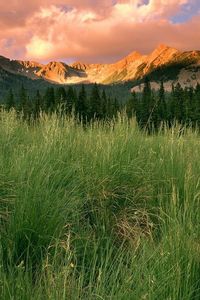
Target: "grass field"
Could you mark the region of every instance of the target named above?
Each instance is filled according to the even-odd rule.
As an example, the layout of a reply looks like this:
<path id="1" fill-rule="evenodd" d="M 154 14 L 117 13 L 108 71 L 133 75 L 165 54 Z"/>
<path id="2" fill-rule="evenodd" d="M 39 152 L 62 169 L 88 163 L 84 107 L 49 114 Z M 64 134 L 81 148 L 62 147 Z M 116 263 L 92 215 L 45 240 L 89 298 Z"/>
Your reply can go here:
<path id="1" fill-rule="evenodd" d="M 111 126 L 96 123 L 86 130 L 72 120 L 61 120 L 55 116 L 42 118 L 38 126 L 30 126 L 16 118 L 14 112 L 0 112 L 0 119 L 0 292 L 0 299 L 27 299 L 56 300 L 73 299 L 159 300 L 187 300 L 200 299 L 200 137 L 197 132 L 186 130 L 181 134 L 179 126 L 150 136 L 138 130 L 134 120 L 129 123 L 123 117 Z"/>

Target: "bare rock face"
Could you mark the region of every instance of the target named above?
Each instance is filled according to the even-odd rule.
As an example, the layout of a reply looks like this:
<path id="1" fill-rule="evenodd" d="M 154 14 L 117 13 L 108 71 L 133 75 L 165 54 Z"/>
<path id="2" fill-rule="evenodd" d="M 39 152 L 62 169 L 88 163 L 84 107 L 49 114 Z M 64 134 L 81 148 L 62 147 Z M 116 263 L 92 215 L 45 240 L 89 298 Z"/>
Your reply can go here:
<path id="1" fill-rule="evenodd" d="M 45 80 L 60 84 L 75 83 L 91 83 L 95 82 L 105 84 L 110 84 L 119 82 L 123 82 L 139 80 L 147 76 L 157 72 L 159 77 L 160 70 L 164 70 L 169 77 L 173 77 L 173 70 L 177 71 L 176 78 L 167 78 L 166 82 L 172 81 L 178 81 L 184 85 L 194 85 L 199 82 L 200 74 L 200 51 L 191 51 L 183 52 L 165 45 L 159 45 L 153 52 L 148 55 L 143 55 L 137 52 L 133 52 L 126 57 L 112 64 L 88 64 L 81 62 L 76 62 L 70 65 L 68 65 L 62 62 L 51 62 L 46 65 L 31 61 L 21 61 L 13 60 L 0 56 L 0 67 L 9 72 L 25 76 L 35 80 L 41 78 Z M 168 72 L 170 68 L 171 73 Z"/>

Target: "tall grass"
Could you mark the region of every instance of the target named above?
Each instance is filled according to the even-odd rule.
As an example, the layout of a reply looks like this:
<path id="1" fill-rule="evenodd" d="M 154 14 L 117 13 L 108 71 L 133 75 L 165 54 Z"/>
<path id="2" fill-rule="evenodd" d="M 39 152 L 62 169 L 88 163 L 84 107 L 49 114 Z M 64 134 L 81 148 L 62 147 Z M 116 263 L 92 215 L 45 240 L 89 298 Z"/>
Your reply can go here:
<path id="1" fill-rule="evenodd" d="M 185 300 L 200 299 L 200 160 L 200 139 L 197 132 L 187 129 L 183 134 L 178 126 L 150 136 L 139 131 L 134 120 L 128 122 L 125 117 L 119 118 L 117 122 L 109 125 L 97 123 L 86 129 L 71 119 L 61 120 L 55 115 L 42 117 L 38 125 L 32 126 L 18 119 L 14 111 L 9 113 L 4 112 L 0 113 L 0 254 L 0 299 L 7 299 L 123 299 L 160 299 Z"/>

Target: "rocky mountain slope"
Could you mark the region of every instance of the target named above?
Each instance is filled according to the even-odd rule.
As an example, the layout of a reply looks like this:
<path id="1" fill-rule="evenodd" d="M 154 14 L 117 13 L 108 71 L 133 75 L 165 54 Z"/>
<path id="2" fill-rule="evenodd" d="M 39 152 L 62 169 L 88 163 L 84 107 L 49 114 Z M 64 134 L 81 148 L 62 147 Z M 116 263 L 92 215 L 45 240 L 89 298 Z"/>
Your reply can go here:
<path id="1" fill-rule="evenodd" d="M 31 61 L 24 61 L 10 60 L 7 58 L 0 56 L 0 69 L 12 74 L 21 75 L 30 79 L 35 80 L 42 79 L 42 80 L 58 84 L 83 83 L 95 83 L 110 84 L 127 82 L 132 81 L 135 90 L 139 91 L 142 87 L 143 78 L 148 75 L 152 82 L 152 86 L 157 89 L 159 80 L 164 80 L 166 89 L 171 89 L 171 82 L 179 82 L 184 86 L 195 86 L 200 80 L 200 51 L 192 51 L 182 52 L 176 49 L 163 45 L 159 45 L 153 52 L 148 55 L 142 55 L 138 52 L 134 52 L 117 62 L 112 64 L 89 64 L 78 62 L 68 65 L 62 62 L 51 62 L 46 65 Z"/>

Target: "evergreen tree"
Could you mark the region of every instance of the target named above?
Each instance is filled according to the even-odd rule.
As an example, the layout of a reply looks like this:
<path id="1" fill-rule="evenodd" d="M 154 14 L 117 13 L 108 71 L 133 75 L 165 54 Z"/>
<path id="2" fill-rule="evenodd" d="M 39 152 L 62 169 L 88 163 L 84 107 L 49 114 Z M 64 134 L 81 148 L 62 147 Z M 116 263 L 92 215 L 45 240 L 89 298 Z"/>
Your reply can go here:
<path id="1" fill-rule="evenodd" d="M 15 102 L 13 92 L 11 88 L 8 93 L 8 95 L 6 101 L 6 106 L 5 106 L 7 111 L 9 111 L 13 108 L 15 107 Z"/>
<path id="2" fill-rule="evenodd" d="M 157 126 L 160 126 L 160 123 L 164 121 L 167 121 L 167 108 L 165 96 L 165 93 L 163 81 L 161 81 L 160 86 L 160 88 L 158 94 L 158 98 L 156 111 L 157 117 Z"/>
<path id="3" fill-rule="evenodd" d="M 113 107 L 114 112 L 113 116 L 115 116 L 115 118 L 120 110 L 120 107 L 118 99 L 115 97 L 114 100 L 113 105 L 114 103 L 114 109 Z"/>
<path id="4" fill-rule="evenodd" d="M 19 100 L 18 107 L 19 111 L 22 111 L 27 104 L 27 94 L 25 89 L 23 85 L 22 84 L 19 94 Z"/>
<path id="5" fill-rule="evenodd" d="M 102 118 L 105 119 L 108 117 L 107 108 L 107 100 L 108 102 L 107 97 L 105 90 L 103 90 L 101 100 L 101 104 Z"/>
<path id="6" fill-rule="evenodd" d="M 168 114 L 167 119 L 169 126 L 173 126 L 172 125 L 175 119 L 175 111 L 173 97 L 175 88 L 173 82 L 172 84 L 172 88 L 168 101 L 167 110 Z"/>
<path id="7" fill-rule="evenodd" d="M 137 111 L 139 107 L 138 106 L 138 101 L 137 96 L 135 92 L 132 92 L 132 95 L 128 101 L 127 100 L 126 107 L 126 111 L 128 118 L 132 118 L 134 114 L 137 114 Z"/>
<path id="8" fill-rule="evenodd" d="M 194 103 L 193 116 L 193 123 L 196 123 L 194 124 L 200 126 L 200 86 L 199 82 L 196 86 L 195 90 L 194 99 L 193 98 Z"/>
<path id="9" fill-rule="evenodd" d="M 54 88 L 52 87 L 48 87 L 46 90 L 44 97 L 44 107 L 46 112 L 50 112 L 50 113 L 54 112 L 56 107 L 55 106 L 56 102 L 55 104 L 55 95 Z"/>
<path id="10" fill-rule="evenodd" d="M 141 107 L 139 119 L 139 123 L 142 128 L 147 127 L 149 123 L 150 125 L 151 119 L 150 121 L 151 117 L 153 108 L 152 98 L 152 94 L 150 82 L 147 76 L 145 79 L 144 85 L 141 102 Z"/>
<path id="11" fill-rule="evenodd" d="M 73 101 L 72 112 L 75 113 L 75 107 L 77 107 L 78 97 L 77 91 L 74 87 L 74 96 Z"/>
<path id="12" fill-rule="evenodd" d="M 159 127 L 160 123 L 160 119 L 158 109 L 158 96 L 154 93 L 152 91 L 151 95 L 149 109 L 149 116 L 148 121 L 146 127 L 150 132 L 153 128 L 153 130 L 157 130 Z"/>
<path id="13" fill-rule="evenodd" d="M 56 89 L 55 96 L 55 102 L 56 108 L 58 111 L 59 114 L 60 112 L 62 116 L 63 114 L 66 110 L 67 102 L 67 95 L 66 91 L 64 87 L 60 87 Z"/>
<path id="14" fill-rule="evenodd" d="M 73 107 L 77 106 L 76 105 L 77 100 L 77 96 L 75 90 L 71 87 L 73 86 L 70 86 L 67 92 L 67 96 L 66 111 L 67 114 L 70 115 L 72 114 Z"/>
<path id="15" fill-rule="evenodd" d="M 178 122 L 182 123 L 185 118 L 184 101 L 184 92 L 180 84 L 181 83 L 177 83 L 177 84 L 174 88 L 172 92 L 172 96 L 174 109 L 174 117 Z"/>
<path id="16" fill-rule="evenodd" d="M 22 84 L 21 88 L 19 96 L 20 96 L 19 100 L 18 111 L 23 114 L 22 115 L 24 120 L 28 120 L 30 117 L 30 105 L 29 100 L 27 94 L 27 92 L 23 85 Z"/>
<path id="17" fill-rule="evenodd" d="M 82 86 L 78 96 L 75 108 L 75 113 L 77 117 L 85 123 L 85 122 L 87 118 L 87 96 L 86 92 L 85 87 L 83 84 Z"/>
<path id="18" fill-rule="evenodd" d="M 92 88 L 91 94 L 90 97 L 89 114 L 89 118 L 92 119 L 101 119 L 102 117 L 102 108 L 101 99 L 99 91 L 98 85 L 95 83 Z"/>
<path id="19" fill-rule="evenodd" d="M 42 100 L 39 90 L 37 90 L 35 99 L 33 103 L 34 103 L 33 106 L 33 116 L 35 120 L 39 119 L 40 114 L 42 107 Z"/>
<path id="20" fill-rule="evenodd" d="M 55 102 L 57 106 L 61 105 L 66 104 L 67 100 L 67 96 L 66 91 L 64 87 L 60 87 L 56 89 L 55 98 Z"/>
<path id="21" fill-rule="evenodd" d="M 111 119 L 113 116 L 113 112 L 114 114 L 113 110 L 112 99 L 109 97 L 107 97 L 106 108 L 106 117 L 107 119 Z"/>
<path id="22" fill-rule="evenodd" d="M 194 115 L 193 114 L 195 110 L 194 91 L 192 87 L 188 88 L 185 88 L 184 91 L 184 98 L 183 96 L 184 102 L 184 111 L 185 109 L 184 116 L 184 124 L 188 125 L 187 126 L 192 124 L 193 123 L 193 119 Z"/>

